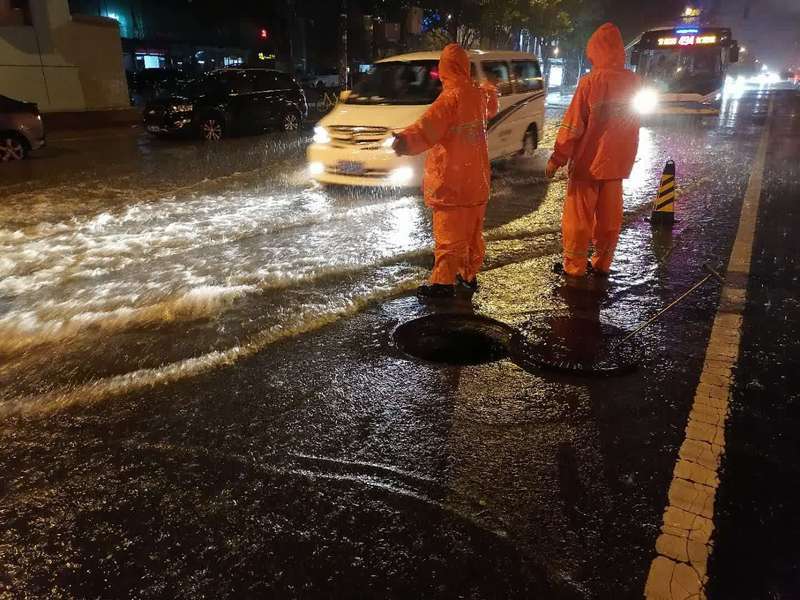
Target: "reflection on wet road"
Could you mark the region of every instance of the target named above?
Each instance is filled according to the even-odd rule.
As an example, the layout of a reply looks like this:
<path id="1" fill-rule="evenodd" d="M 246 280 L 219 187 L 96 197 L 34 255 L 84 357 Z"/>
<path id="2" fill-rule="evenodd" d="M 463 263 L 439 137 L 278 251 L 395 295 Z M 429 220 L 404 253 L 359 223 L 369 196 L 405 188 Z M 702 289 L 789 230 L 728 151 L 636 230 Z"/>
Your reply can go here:
<path id="1" fill-rule="evenodd" d="M 641 374 L 607 384 L 531 375 L 504 361 L 464 369 L 409 362 L 388 341 L 398 322 L 426 312 L 406 293 L 426 276 L 431 260 L 430 216 L 417 193 L 322 189 L 308 182 L 302 161 L 307 135 L 231 139 L 218 147 L 148 140 L 133 132 L 126 137 L 53 140 L 46 154 L 9 172 L 0 209 L 0 364 L 0 467 L 6 540 L 0 543 L 0 590 L 55 597 L 348 597 L 357 588 L 367 597 L 640 597 L 687 406 L 670 394 L 691 388 L 717 299 L 713 291 L 682 311 L 679 328 L 660 325 L 647 332 L 648 353 Z M 611 282 L 593 301 L 558 289 L 549 268 L 560 252 L 560 214 L 566 181 L 540 179 L 541 158 L 497 165 L 486 226 L 489 252 L 474 310 L 518 326 L 532 315 L 571 307 L 624 328 L 643 320 L 695 278 L 702 262 L 724 262 L 730 250 L 749 166 L 764 122 L 765 98 L 751 94 L 728 104 L 721 117 L 645 124 L 637 163 L 625 187 L 625 225 Z M 646 219 L 664 162 L 671 157 L 678 163 L 679 221 L 670 233 L 654 233 Z M 553 111 L 543 145 L 551 145 L 558 113 Z"/>

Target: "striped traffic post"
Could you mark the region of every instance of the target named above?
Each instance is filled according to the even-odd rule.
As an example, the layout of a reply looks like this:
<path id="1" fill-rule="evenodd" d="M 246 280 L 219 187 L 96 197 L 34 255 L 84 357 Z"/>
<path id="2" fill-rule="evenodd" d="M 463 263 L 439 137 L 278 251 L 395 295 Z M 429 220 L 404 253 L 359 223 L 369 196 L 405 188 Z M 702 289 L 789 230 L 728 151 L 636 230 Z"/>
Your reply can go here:
<path id="1" fill-rule="evenodd" d="M 671 226 L 675 221 L 674 214 L 674 207 L 676 196 L 675 169 L 675 162 L 671 159 L 666 162 L 661 178 L 658 193 L 653 204 L 653 210 L 651 216 L 651 224 L 656 225 L 667 225 Z"/>

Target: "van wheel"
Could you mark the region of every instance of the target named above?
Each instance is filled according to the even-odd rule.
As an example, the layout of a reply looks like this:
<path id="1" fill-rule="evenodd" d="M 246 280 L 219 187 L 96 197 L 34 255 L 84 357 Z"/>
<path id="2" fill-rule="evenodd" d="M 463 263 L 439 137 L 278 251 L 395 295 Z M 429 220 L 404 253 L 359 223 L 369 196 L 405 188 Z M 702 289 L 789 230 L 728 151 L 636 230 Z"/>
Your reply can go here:
<path id="1" fill-rule="evenodd" d="M 520 155 L 524 157 L 533 157 L 534 153 L 538 146 L 537 126 L 535 124 L 531 124 L 525 134 Z"/>

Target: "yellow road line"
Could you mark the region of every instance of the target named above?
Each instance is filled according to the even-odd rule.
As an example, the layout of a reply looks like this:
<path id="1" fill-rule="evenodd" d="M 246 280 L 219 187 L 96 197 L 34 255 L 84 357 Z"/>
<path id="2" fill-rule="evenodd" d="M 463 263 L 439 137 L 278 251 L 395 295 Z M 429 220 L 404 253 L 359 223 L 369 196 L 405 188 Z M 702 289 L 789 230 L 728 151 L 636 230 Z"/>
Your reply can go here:
<path id="1" fill-rule="evenodd" d="M 728 415 L 733 373 L 740 352 L 743 315 L 746 302 L 746 292 L 767 151 L 772 110 L 771 102 L 741 210 L 739 225 L 726 276 L 705 357 L 705 361 L 685 431 L 686 437 L 679 451 L 669 491 L 660 534 L 656 542 L 657 557 L 652 561 L 644 593 L 647 600 L 702 600 L 706 598 L 705 589 L 708 582 L 707 566 L 712 546 L 714 506 L 719 479 L 718 471 L 725 448 L 725 426 Z"/>

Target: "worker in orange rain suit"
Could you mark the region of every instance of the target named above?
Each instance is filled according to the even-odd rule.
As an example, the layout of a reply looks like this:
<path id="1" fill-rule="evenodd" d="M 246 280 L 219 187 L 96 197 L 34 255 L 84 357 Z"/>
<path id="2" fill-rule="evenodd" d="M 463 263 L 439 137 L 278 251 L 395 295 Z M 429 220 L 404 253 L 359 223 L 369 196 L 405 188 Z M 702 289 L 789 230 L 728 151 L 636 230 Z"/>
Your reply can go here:
<path id="1" fill-rule="evenodd" d="M 561 125 L 546 171 L 548 178 L 569 161 L 569 180 L 562 222 L 562 239 L 564 255 L 563 271 L 569 276 L 584 276 L 588 269 L 601 276 L 609 273 L 622 222 L 622 180 L 629 176 L 636 156 L 638 144 L 639 120 L 632 108 L 632 101 L 641 84 L 638 76 L 624 68 L 625 54 L 622 37 L 616 25 L 607 22 L 595 31 L 587 44 L 587 55 L 592 63 L 592 72 L 581 79 Z M 591 262 L 587 264 L 589 241 L 595 246 Z M 557 263 L 553 270 L 560 273 L 562 266 Z"/>
<path id="2" fill-rule="evenodd" d="M 490 185 L 490 170 L 486 135 L 487 107 L 487 92 L 471 79 L 469 58 L 465 50 L 456 44 L 449 44 L 442 52 L 439 63 L 439 74 L 443 87 L 443 91 L 417 122 L 397 134 L 393 147 L 398 154 L 416 155 L 430 149 L 426 160 L 423 187 L 425 202 L 433 211 L 433 230 L 435 242 L 435 263 L 428 284 L 420 286 L 417 292 L 420 297 L 452 297 L 459 279 L 473 291 L 477 289 L 477 274 L 484 260 L 483 223 Z"/>

